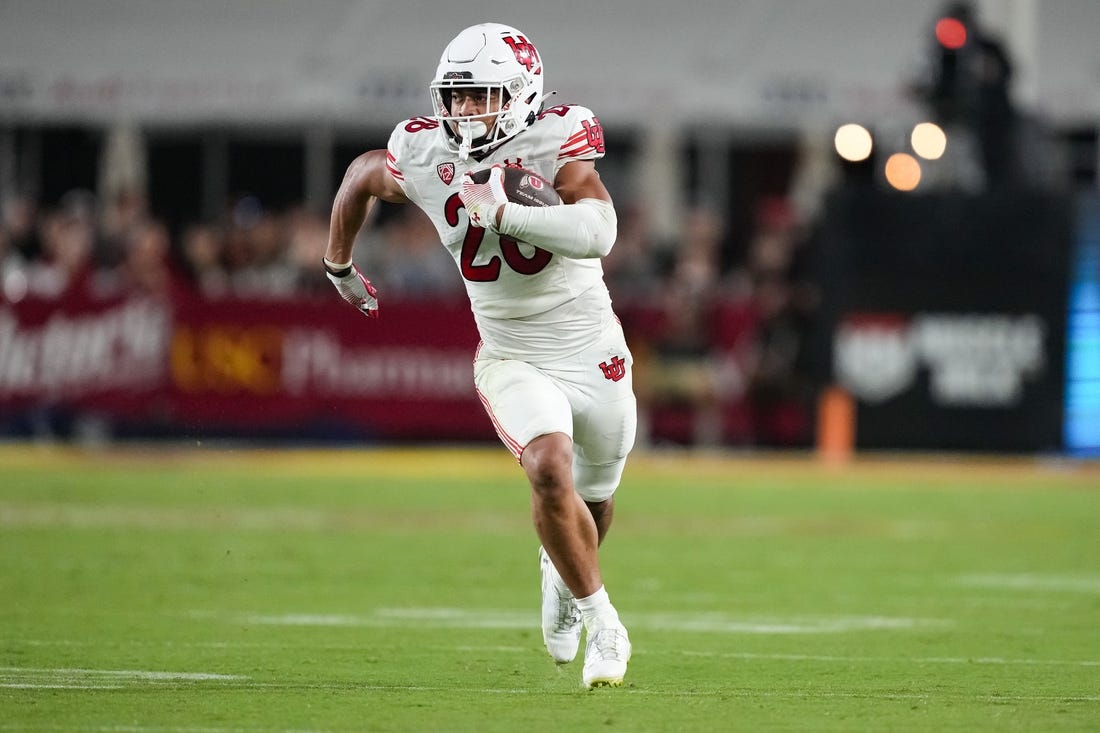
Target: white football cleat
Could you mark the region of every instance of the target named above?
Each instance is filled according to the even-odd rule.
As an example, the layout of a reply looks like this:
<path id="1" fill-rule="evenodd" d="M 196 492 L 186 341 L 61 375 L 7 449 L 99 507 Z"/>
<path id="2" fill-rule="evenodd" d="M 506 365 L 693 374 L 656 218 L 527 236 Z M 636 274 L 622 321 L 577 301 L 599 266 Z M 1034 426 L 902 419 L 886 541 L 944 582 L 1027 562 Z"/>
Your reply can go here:
<path id="1" fill-rule="evenodd" d="M 560 664 L 571 662 L 576 656 L 583 627 L 581 615 L 573 596 L 567 589 L 561 590 L 560 577 L 543 547 L 539 547 L 539 558 L 541 574 L 541 603 L 542 617 L 541 621 L 544 643 L 553 660 Z"/>
<path id="2" fill-rule="evenodd" d="M 589 689 L 600 687 L 617 687 L 622 685 L 631 653 L 631 645 L 625 628 L 620 622 L 589 632 L 586 648 L 582 678 L 585 687 Z"/>

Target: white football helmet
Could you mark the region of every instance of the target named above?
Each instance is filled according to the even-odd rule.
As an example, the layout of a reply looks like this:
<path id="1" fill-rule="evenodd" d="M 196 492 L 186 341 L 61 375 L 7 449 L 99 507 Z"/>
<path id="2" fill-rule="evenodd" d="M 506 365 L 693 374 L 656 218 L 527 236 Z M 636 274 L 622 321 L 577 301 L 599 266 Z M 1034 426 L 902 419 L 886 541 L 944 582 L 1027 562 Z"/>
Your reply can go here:
<path id="1" fill-rule="evenodd" d="M 486 151 L 517 135 L 534 122 L 543 101 L 543 67 L 539 53 L 524 33 L 512 27 L 495 23 L 473 25 L 460 33 L 445 47 L 430 90 L 436 119 L 447 143 L 465 160 L 470 154 Z M 503 100 L 493 124 L 488 126 L 476 119 L 485 115 L 451 116 L 451 90 L 455 88 L 484 88 L 487 99 Z"/>

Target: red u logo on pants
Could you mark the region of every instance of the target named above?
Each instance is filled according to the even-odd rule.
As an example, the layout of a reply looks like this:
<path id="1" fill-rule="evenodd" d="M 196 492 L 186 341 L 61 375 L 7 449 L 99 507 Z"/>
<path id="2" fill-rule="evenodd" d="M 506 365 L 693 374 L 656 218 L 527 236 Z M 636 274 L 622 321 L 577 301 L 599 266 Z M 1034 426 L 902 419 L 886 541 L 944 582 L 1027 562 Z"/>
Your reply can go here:
<path id="1" fill-rule="evenodd" d="M 606 378 L 612 381 L 619 381 L 624 377 L 626 372 L 625 366 L 625 362 L 620 356 L 614 356 L 609 362 L 602 362 L 598 365 Z"/>

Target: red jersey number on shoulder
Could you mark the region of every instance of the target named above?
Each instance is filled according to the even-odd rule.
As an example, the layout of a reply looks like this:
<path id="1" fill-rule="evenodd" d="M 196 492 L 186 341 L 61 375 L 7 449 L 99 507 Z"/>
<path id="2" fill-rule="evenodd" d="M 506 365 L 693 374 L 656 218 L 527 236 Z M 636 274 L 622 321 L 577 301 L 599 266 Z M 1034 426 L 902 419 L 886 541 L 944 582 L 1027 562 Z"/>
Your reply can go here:
<path id="1" fill-rule="evenodd" d="M 426 130 L 434 130 L 438 128 L 439 124 L 437 120 L 427 117 L 416 117 L 408 120 L 403 130 L 410 133 L 414 133 Z"/>

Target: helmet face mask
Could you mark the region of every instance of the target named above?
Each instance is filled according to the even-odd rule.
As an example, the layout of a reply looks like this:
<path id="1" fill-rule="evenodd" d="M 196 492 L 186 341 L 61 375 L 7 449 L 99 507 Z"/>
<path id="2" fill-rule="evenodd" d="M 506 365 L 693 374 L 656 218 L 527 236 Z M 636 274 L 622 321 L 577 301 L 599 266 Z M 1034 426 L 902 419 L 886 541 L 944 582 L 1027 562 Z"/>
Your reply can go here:
<path id="1" fill-rule="evenodd" d="M 448 144 L 464 159 L 473 153 L 483 153 L 520 133 L 534 122 L 542 102 L 543 77 L 541 60 L 536 49 L 521 32 L 508 26 L 490 23 L 473 26 L 462 31 L 444 50 L 435 77 L 430 86 L 434 115 Z M 458 89 L 469 90 L 472 94 L 484 90 L 486 111 L 476 115 L 456 116 L 452 114 L 452 91 Z M 493 109 L 498 100 L 502 100 L 498 109 Z M 489 125 L 484 120 L 492 115 Z"/>
<path id="2" fill-rule="evenodd" d="M 479 85 L 464 79 L 443 83 L 433 83 L 431 89 L 437 117 L 445 128 L 444 132 L 450 140 L 456 141 L 460 145 L 464 142 L 470 143 L 471 147 L 484 145 L 490 142 L 490 136 L 497 128 L 497 122 L 502 114 L 506 112 L 507 101 L 501 103 L 502 96 L 507 100 L 499 85 L 491 84 Z M 453 100 L 456 93 L 477 100 L 474 105 L 481 110 L 467 115 L 454 114 Z"/>

